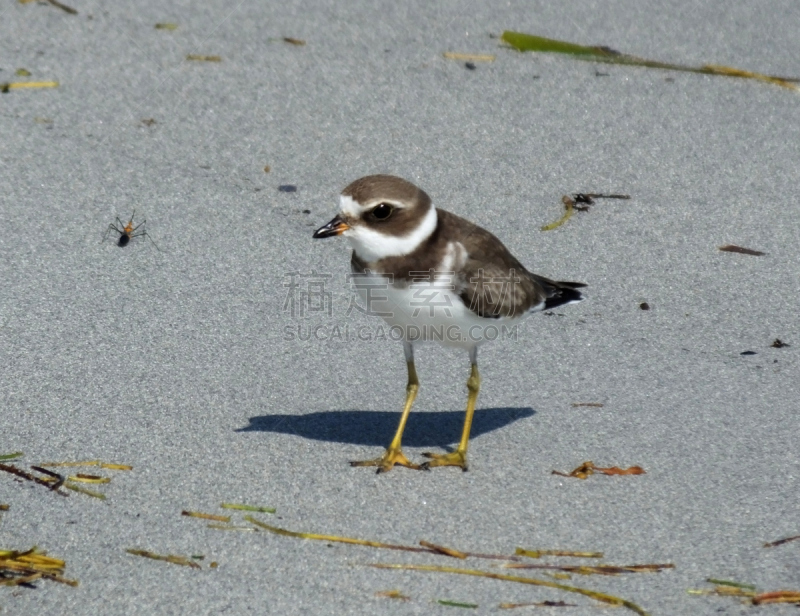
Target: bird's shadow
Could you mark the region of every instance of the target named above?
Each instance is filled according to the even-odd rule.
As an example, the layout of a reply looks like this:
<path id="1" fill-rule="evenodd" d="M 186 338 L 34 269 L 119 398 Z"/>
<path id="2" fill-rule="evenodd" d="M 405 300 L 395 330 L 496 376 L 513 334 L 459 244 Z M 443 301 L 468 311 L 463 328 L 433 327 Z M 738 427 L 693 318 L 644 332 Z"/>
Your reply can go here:
<path id="1" fill-rule="evenodd" d="M 279 414 L 251 417 L 249 425 L 238 429 L 237 432 L 257 431 L 290 434 L 309 439 L 359 445 L 384 446 L 390 441 L 397 427 L 400 416 L 400 412 L 391 412 L 356 410 L 334 410 L 301 415 L 285 415 Z M 464 419 L 464 411 L 417 412 L 410 415 L 403 437 L 403 444 L 410 447 L 446 447 L 459 441 Z M 503 427 L 521 419 L 533 416 L 535 412 L 531 407 L 515 408 L 501 407 L 476 410 L 471 431 L 472 438 Z"/>

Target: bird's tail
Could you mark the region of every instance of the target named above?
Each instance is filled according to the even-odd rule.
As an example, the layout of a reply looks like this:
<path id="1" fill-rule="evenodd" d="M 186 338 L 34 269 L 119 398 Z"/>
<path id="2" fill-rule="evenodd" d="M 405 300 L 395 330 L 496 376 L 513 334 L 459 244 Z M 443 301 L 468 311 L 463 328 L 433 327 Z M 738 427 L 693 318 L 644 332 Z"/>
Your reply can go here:
<path id="1" fill-rule="evenodd" d="M 586 284 L 577 282 L 559 281 L 550 281 L 552 289 L 552 295 L 545 300 L 544 310 L 550 310 L 557 307 L 582 301 L 584 298 L 582 294 L 578 289 L 586 287 Z"/>

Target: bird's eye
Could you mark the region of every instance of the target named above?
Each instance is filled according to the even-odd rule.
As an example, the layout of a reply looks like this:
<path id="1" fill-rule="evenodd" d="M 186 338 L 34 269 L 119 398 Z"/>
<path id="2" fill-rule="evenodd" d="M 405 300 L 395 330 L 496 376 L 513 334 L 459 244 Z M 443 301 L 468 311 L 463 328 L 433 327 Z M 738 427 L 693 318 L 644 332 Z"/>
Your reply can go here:
<path id="1" fill-rule="evenodd" d="M 386 203 L 382 203 L 377 206 L 371 211 L 373 217 L 378 220 L 385 220 L 393 213 L 394 207 Z"/>

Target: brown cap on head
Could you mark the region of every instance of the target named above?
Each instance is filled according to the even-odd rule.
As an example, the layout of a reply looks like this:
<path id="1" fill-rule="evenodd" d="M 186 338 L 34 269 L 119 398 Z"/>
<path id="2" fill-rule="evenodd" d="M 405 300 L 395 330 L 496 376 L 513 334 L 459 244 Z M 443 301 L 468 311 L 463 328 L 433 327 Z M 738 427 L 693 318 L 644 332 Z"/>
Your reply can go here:
<path id="1" fill-rule="evenodd" d="M 351 183 L 342 191 L 342 195 L 349 196 L 355 201 L 361 204 L 365 204 L 369 201 L 376 198 L 412 203 L 417 202 L 426 211 L 431 202 L 430 197 L 422 190 L 410 182 L 398 177 L 389 175 L 372 175 L 363 177 Z"/>

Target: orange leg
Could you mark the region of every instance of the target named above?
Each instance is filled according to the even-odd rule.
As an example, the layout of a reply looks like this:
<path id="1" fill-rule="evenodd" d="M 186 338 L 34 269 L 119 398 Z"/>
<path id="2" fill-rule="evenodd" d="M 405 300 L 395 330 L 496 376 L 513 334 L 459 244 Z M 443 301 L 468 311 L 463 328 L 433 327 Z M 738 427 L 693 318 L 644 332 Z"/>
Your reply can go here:
<path id="1" fill-rule="evenodd" d="M 471 364 L 471 374 L 467 382 L 468 393 L 468 397 L 465 420 L 462 432 L 461 440 L 456 451 L 445 454 L 424 453 L 423 455 L 432 459 L 421 466 L 425 470 L 439 466 L 458 466 L 464 471 L 468 471 L 467 460 L 467 449 L 476 403 L 480 388 L 480 377 L 476 361 Z"/>
<path id="2" fill-rule="evenodd" d="M 422 466 L 411 463 L 402 452 L 401 442 L 406 423 L 419 388 L 419 384 L 412 355 L 412 358 L 407 361 L 408 375 L 406 401 L 395 436 L 383 456 L 375 459 L 360 461 L 350 461 L 351 466 L 378 466 L 377 472 L 381 473 L 391 470 L 394 465 L 399 465 L 418 470 Z"/>

